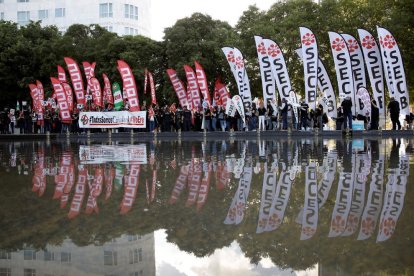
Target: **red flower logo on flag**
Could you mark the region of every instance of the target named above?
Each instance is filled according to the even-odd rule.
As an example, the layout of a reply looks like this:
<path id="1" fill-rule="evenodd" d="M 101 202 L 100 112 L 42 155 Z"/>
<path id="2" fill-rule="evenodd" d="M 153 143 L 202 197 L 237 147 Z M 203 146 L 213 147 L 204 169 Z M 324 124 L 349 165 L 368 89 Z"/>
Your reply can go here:
<path id="1" fill-rule="evenodd" d="M 338 214 L 332 221 L 331 223 L 331 227 L 333 231 L 337 233 L 341 233 L 345 230 L 346 224 L 345 220 L 340 216 Z"/>
<path id="2" fill-rule="evenodd" d="M 244 62 L 242 58 L 242 57 L 239 56 L 237 57 L 235 62 L 238 69 L 240 69 L 244 68 Z"/>
<path id="3" fill-rule="evenodd" d="M 393 36 L 388 34 L 384 37 L 380 37 L 380 44 L 385 48 L 392 49 L 396 44 L 396 42 Z"/>
<path id="4" fill-rule="evenodd" d="M 227 60 L 233 63 L 235 62 L 234 52 L 232 51 L 230 51 L 227 55 Z"/>
<path id="5" fill-rule="evenodd" d="M 335 51 L 340 51 L 345 48 L 345 42 L 344 40 L 340 38 L 336 38 L 332 43 L 332 49 L 337 50 Z"/>
<path id="6" fill-rule="evenodd" d="M 308 46 L 314 43 L 315 43 L 315 38 L 314 34 L 308 33 L 306 33 L 302 38 L 302 45 Z"/>
<path id="7" fill-rule="evenodd" d="M 374 47 L 375 47 L 375 40 L 373 36 L 368 35 L 366 36 L 362 39 L 362 46 L 365 48 L 370 49 Z"/>
<path id="8" fill-rule="evenodd" d="M 359 47 L 359 46 L 356 40 L 354 39 L 351 39 L 347 40 L 348 49 L 350 53 L 352 53 L 356 51 Z"/>
<path id="9" fill-rule="evenodd" d="M 278 45 L 274 44 L 272 44 L 268 47 L 267 51 L 269 56 L 274 57 L 278 56 L 281 52 L 281 51 Z"/>
<path id="10" fill-rule="evenodd" d="M 358 227 L 359 218 L 353 214 L 350 214 L 348 217 L 347 225 L 346 226 L 346 230 L 353 233 L 354 232 L 355 232 Z"/>
<path id="11" fill-rule="evenodd" d="M 388 219 L 383 220 L 381 229 L 382 228 L 385 235 L 389 237 L 393 234 L 395 229 L 396 223 L 391 217 L 387 218 Z"/>
<path id="12" fill-rule="evenodd" d="M 268 222 L 271 227 L 276 227 L 280 226 L 282 222 L 281 218 L 279 218 L 277 214 L 272 214 L 272 216 L 270 217 Z"/>
<path id="13" fill-rule="evenodd" d="M 265 55 L 266 53 L 266 48 L 263 42 L 262 42 L 258 45 L 257 50 L 257 52 L 262 55 Z"/>
<path id="14" fill-rule="evenodd" d="M 375 223 L 373 219 L 370 217 L 365 218 L 367 219 L 362 220 L 361 225 L 361 229 L 364 234 L 368 236 L 371 236 L 374 232 Z"/>
<path id="15" fill-rule="evenodd" d="M 308 227 L 306 227 L 302 229 L 302 233 L 307 236 L 313 236 L 315 232 L 316 232 L 314 228 Z"/>

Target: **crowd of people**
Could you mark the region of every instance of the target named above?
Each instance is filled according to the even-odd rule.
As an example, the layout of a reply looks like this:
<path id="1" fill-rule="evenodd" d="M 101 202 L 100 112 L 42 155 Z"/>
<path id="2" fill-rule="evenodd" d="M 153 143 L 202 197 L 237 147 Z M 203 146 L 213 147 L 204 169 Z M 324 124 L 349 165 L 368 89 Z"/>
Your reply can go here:
<path id="1" fill-rule="evenodd" d="M 266 106 L 263 102 L 253 103 L 251 108 L 245 108 L 244 120 L 237 110 L 233 116 L 227 115 L 224 106 L 212 106 L 208 108 L 198 108 L 190 111 L 187 106 L 182 107 L 175 104 L 162 106 L 154 105 L 140 107 L 142 111 L 147 111 L 147 120 L 146 129 L 140 129 L 136 131 L 163 132 L 192 131 L 258 131 L 298 130 L 325 129 L 330 121 L 321 103 L 314 109 L 310 109 L 309 104 L 302 100 L 299 105 L 293 106 L 283 99 L 280 106 L 273 106 L 269 100 Z M 72 124 L 62 123 L 60 118 L 58 109 L 46 108 L 42 121 L 38 120 L 37 114 L 28 107 L 22 110 L 6 110 L 0 113 L 0 134 L 14 133 L 18 134 L 43 133 L 83 133 L 87 130 L 79 128 L 79 110 L 75 107 L 72 113 Z M 371 108 L 371 114 L 353 116 L 352 111 L 352 104 L 351 97 L 346 97 L 337 109 L 337 117 L 331 119 L 334 123 L 336 130 L 352 130 L 353 120 L 358 120 L 363 122 L 366 130 L 379 130 L 380 113 L 376 101 L 372 99 Z M 391 97 L 388 107 L 388 111 L 392 124 L 392 129 L 402 129 L 400 121 L 400 107 L 398 101 Z M 114 111 L 112 105 L 106 105 L 105 109 L 99 109 L 92 105 L 89 109 L 95 111 Z M 414 116 L 412 113 L 406 117 L 407 128 L 411 129 Z M 127 129 L 118 129 L 118 131 L 131 131 Z M 91 132 L 102 131 L 101 129 L 95 129 Z M 127 103 L 123 110 L 128 110 Z"/>

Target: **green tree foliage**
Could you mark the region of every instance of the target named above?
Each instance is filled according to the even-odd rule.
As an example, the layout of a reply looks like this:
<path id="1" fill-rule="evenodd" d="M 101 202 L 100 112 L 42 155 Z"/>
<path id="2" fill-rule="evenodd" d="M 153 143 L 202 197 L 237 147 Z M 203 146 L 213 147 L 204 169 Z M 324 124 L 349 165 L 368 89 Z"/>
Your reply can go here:
<path id="1" fill-rule="evenodd" d="M 246 67 L 250 79 L 253 96 L 262 97 L 261 81 L 253 36 L 258 35 L 275 40 L 279 45 L 284 53 L 293 87 L 298 93 L 303 94 L 303 70 L 298 58 L 294 52 L 300 45 L 299 26 L 308 27 L 315 33 L 319 47 L 319 53 L 331 77 L 332 82 L 336 87 L 335 74 L 328 37 L 328 31 L 351 34 L 357 37 L 357 28 L 365 28 L 376 37 L 376 26 L 382 26 L 390 30 L 398 42 L 404 62 L 409 88 L 414 85 L 414 72 L 408 69 L 413 66 L 414 56 L 412 49 L 414 45 L 413 20 L 412 11 L 414 7 L 413 1 L 407 0 L 396 1 L 374 0 L 285 0 L 276 2 L 267 10 L 263 11 L 251 5 L 241 16 L 233 29 L 228 23 L 213 19 L 208 15 L 196 13 L 189 17 L 178 20 L 173 26 L 165 29 L 163 41 L 158 42 L 141 36 L 128 36 L 120 37 L 97 25 L 73 25 L 63 34 L 59 33 L 56 27 L 41 27 L 39 22 L 33 22 L 21 28 L 15 23 L 0 21 L 0 94 L 0 107 L 14 105 L 17 100 L 30 100 L 27 84 L 37 79 L 41 80 L 50 94 L 51 88 L 49 77 L 56 76 L 56 65 L 65 65 L 62 57 L 71 56 L 80 63 L 84 61 L 97 62 L 96 75 L 101 81 L 101 73 L 106 73 L 112 81 L 121 81 L 116 66 L 116 59 L 124 59 L 131 65 L 138 84 L 140 100 L 145 99 L 149 102 L 149 94 L 143 96 L 144 69 L 147 68 L 154 73 L 158 99 L 164 105 L 177 100 L 166 72 L 167 68 L 174 68 L 181 79 L 185 82 L 184 63 L 193 66 L 195 60 L 199 61 L 206 71 L 210 92 L 213 91 L 215 78 L 220 77 L 229 85 L 231 94 L 237 94 L 236 85 L 226 60 L 220 49 L 225 46 L 234 46 L 241 50 L 246 60 Z"/>

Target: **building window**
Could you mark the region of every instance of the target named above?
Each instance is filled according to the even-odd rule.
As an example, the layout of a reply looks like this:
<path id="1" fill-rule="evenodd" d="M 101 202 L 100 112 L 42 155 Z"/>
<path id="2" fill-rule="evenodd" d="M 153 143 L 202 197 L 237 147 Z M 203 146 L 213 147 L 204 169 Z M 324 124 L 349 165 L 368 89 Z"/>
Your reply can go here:
<path id="1" fill-rule="evenodd" d="M 4 20 L 4 12 L 0 12 L 0 20 Z"/>
<path id="2" fill-rule="evenodd" d="M 99 9 L 100 13 L 100 17 L 103 18 L 109 17 L 113 17 L 113 14 L 112 3 L 101 3 Z"/>
<path id="3" fill-rule="evenodd" d="M 48 10 L 39 10 L 38 13 L 38 19 L 40 20 L 49 18 L 48 17 Z"/>
<path id="4" fill-rule="evenodd" d="M 55 17 L 65 17 L 65 8 L 56 8 L 55 11 Z"/>
<path id="5" fill-rule="evenodd" d="M 4 3 L 4 0 L 0 0 L 0 4 Z"/>
<path id="6" fill-rule="evenodd" d="M 135 241 L 139 238 L 138 237 L 137 235 L 128 235 L 128 240 L 129 242 L 134 241 Z"/>
<path id="7" fill-rule="evenodd" d="M 117 265 L 117 252 L 115 251 L 104 251 L 104 265 L 111 265 L 109 266 Z"/>
<path id="8" fill-rule="evenodd" d="M 61 252 L 61 262 L 66 262 L 70 263 L 71 261 L 71 253 L 69 252 Z"/>
<path id="9" fill-rule="evenodd" d="M 133 272 L 129 273 L 129 276 L 143 276 L 144 274 L 143 275 L 143 270 L 138 271 L 140 272 Z"/>
<path id="10" fill-rule="evenodd" d="M 124 31 L 124 35 L 138 35 L 138 30 L 133 28 L 125 27 Z"/>
<path id="11" fill-rule="evenodd" d="M 34 269 L 24 269 L 24 276 L 36 276 L 36 270 Z"/>
<path id="12" fill-rule="evenodd" d="M 0 259 L 11 259 L 11 252 L 9 252 L 5 250 L 0 250 Z"/>
<path id="13" fill-rule="evenodd" d="M 29 2 L 29 0 L 17 0 L 17 3 L 25 3 Z"/>
<path id="14" fill-rule="evenodd" d="M 17 14 L 17 23 L 21 26 L 27 25 L 29 23 L 30 19 L 30 12 L 28 11 L 18 11 Z"/>
<path id="15" fill-rule="evenodd" d="M 138 7 L 133 5 L 125 4 L 125 18 L 129 18 L 131 19 L 138 20 Z"/>
<path id="16" fill-rule="evenodd" d="M 136 249 L 129 251 L 129 264 L 133 264 L 137 263 L 142 262 L 142 249 L 140 248 L 141 249 Z"/>
<path id="17" fill-rule="evenodd" d="M 44 251 L 44 261 L 54 261 L 55 257 L 54 259 L 54 252 Z"/>
<path id="18" fill-rule="evenodd" d="M 34 250 L 24 250 L 24 260 L 36 260 L 36 251 Z"/>
<path id="19" fill-rule="evenodd" d="M 0 268 L 0 276 L 11 276 L 11 268 Z"/>

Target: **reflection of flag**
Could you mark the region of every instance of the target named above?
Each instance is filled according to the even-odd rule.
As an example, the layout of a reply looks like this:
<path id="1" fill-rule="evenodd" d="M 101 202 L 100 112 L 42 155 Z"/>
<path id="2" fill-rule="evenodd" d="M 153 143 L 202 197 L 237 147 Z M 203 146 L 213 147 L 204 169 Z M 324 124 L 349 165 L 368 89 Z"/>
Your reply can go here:
<path id="1" fill-rule="evenodd" d="M 275 195 L 273 199 L 271 208 L 265 231 L 272 231 L 278 228 L 282 224 L 285 212 L 289 198 L 291 190 L 292 182 L 289 170 L 284 169 L 280 174 L 276 189 Z"/>
<path id="2" fill-rule="evenodd" d="M 43 195 L 46 188 L 46 177 L 43 172 L 44 168 L 44 155 L 43 151 L 39 151 L 37 154 L 37 161 L 34 170 L 34 174 L 32 178 L 32 183 L 33 185 L 32 190 L 33 192 L 37 192 L 39 197 Z"/>
<path id="3" fill-rule="evenodd" d="M 260 208 L 259 211 L 258 222 L 256 230 L 256 233 L 260 233 L 264 232 L 269 218 L 270 210 L 271 205 L 272 207 L 272 202 L 275 195 L 276 189 L 277 180 L 275 172 L 267 172 L 267 162 L 265 165 L 265 170 L 263 180 Z"/>
<path id="4" fill-rule="evenodd" d="M 330 231 L 328 237 L 336 237 L 341 235 L 345 231 L 347 222 L 348 215 L 350 210 L 352 201 L 353 181 L 354 177 L 352 172 L 341 172 L 339 178 L 338 187 L 335 204 L 332 215 Z"/>
<path id="5" fill-rule="evenodd" d="M 370 187 L 366 205 L 362 216 L 361 223 L 360 231 L 358 236 L 358 240 L 363 240 L 367 239 L 372 236 L 375 230 L 380 213 L 383 200 L 384 173 L 384 156 L 380 156 L 379 160 L 377 162 L 374 166 L 372 173 Z"/>
<path id="6" fill-rule="evenodd" d="M 71 168 L 72 162 L 72 158 L 70 154 L 71 153 L 63 153 L 60 159 L 59 171 L 58 173 L 55 177 L 55 182 L 56 186 L 55 191 L 53 198 L 54 199 L 60 199 L 64 191 L 64 189 L 68 182 L 69 178 L 70 166 Z"/>
<path id="7" fill-rule="evenodd" d="M 86 214 L 91 214 L 92 212 L 99 213 L 99 209 L 97 203 L 97 198 L 101 193 L 102 189 L 103 179 L 104 173 L 102 168 L 96 168 L 95 171 L 94 178 L 92 184 L 89 185 L 89 194 L 85 211 Z"/>
<path id="8" fill-rule="evenodd" d="M 199 163 L 193 165 L 192 175 L 189 179 L 189 185 L 188 183 L 189 189 L 188 196 L 186 204 L 187 207 L 192 205 L 196 202 L 201 182 L 202 171 L 201 166 Z"/>
<path id="9" fill-rule="evenodd" d="M 210 170 L 206 170 L 208 171 L 204 171 L 204 176 L 202 179 L 199 190 L 197 202 L 197 209 L 200 210 L 205 204 L 207 200 L 209 191 L 210 183 Z"/>
<path id="10" fill-rule="evenodd" d="M 114 179 L 115 177 L 115 169 L 112 165 L 111 167 L 107 169 L 105 176 L 105 188 L 106 186 L 105 200 L 108 200 L 110 197 L 112 192 Z"/>
<path id="11" fill-rule="evenodd" d="M 86 185 L 88 176 L 88 172 L 85 168 L 81 168 L 78 172 L 78 178 L 74 196 L 73 196 L 71 205 L 70 210 L 68 214 L 68 218 L 71 219 L 75 218 L 79 213 L 82 205 L 86 190 Z"/>
<path id="12" fill-rule="evenodd" d="M 244 167 L 242 176 L 240 177 L 239 184 L 238 188 L 233 198 L 233 200 L 224 223 L 225 224 L 235 224 L 237 225 L 241 223 L 244 217 L 247 200 L 250 190 L 251 181 L 252 177 L 252 166 L 248 167 Z"/>
<path id="13" fill-rule="evenodd" d="M 311 238 L 315 233 L 317 228 L 318 220 L 318 208 L 317 187 L 317 183 L 316 164 L 312 161 L 306 168 L 305 174 L 306 178 L 305 189 L 305 201 L 303 211 L 302 222 L 302 226 L 300 239 L 305 240 Z"/>
<path id="14" fill-rule="evenodd" d="M 384 204 L 381 215 L 379 229 L 377 238 L 377 242 L 381 242 L 389 239 L 393 234 L 395 230 L 397 222 L 401 213 L 404 204 L 404 200 L 406 192 L 406 185 L 408 181 L 409 169 L 409 160 L 407 156 L 400 156 L 399 168 L 394 170 L 390 168 L 389 172 Z"/>
<path id="15" fill-rule="evenodd" d="M 185 166 L 182 166 L 180 170 L 179 176 L 177 177 L 176 182 L 170 197 L 169 203 L 172 204 L 176 203 L 180 195 L 187 185 L 187 179 L 189 171 L 189 165 Z"/>
<path id="16" fill-rule="evenodd" d="M 130 172 L 128 176 L 126 177 L 126 181 L 124 191 L 123 199 L 121 203 L 120 213 L 125 214 L 130 211 L 134 202 L 136 198 L 138 186 L 138 180 L 140 169 L 140 165 L 134 164 L 130 166 Z"/>

